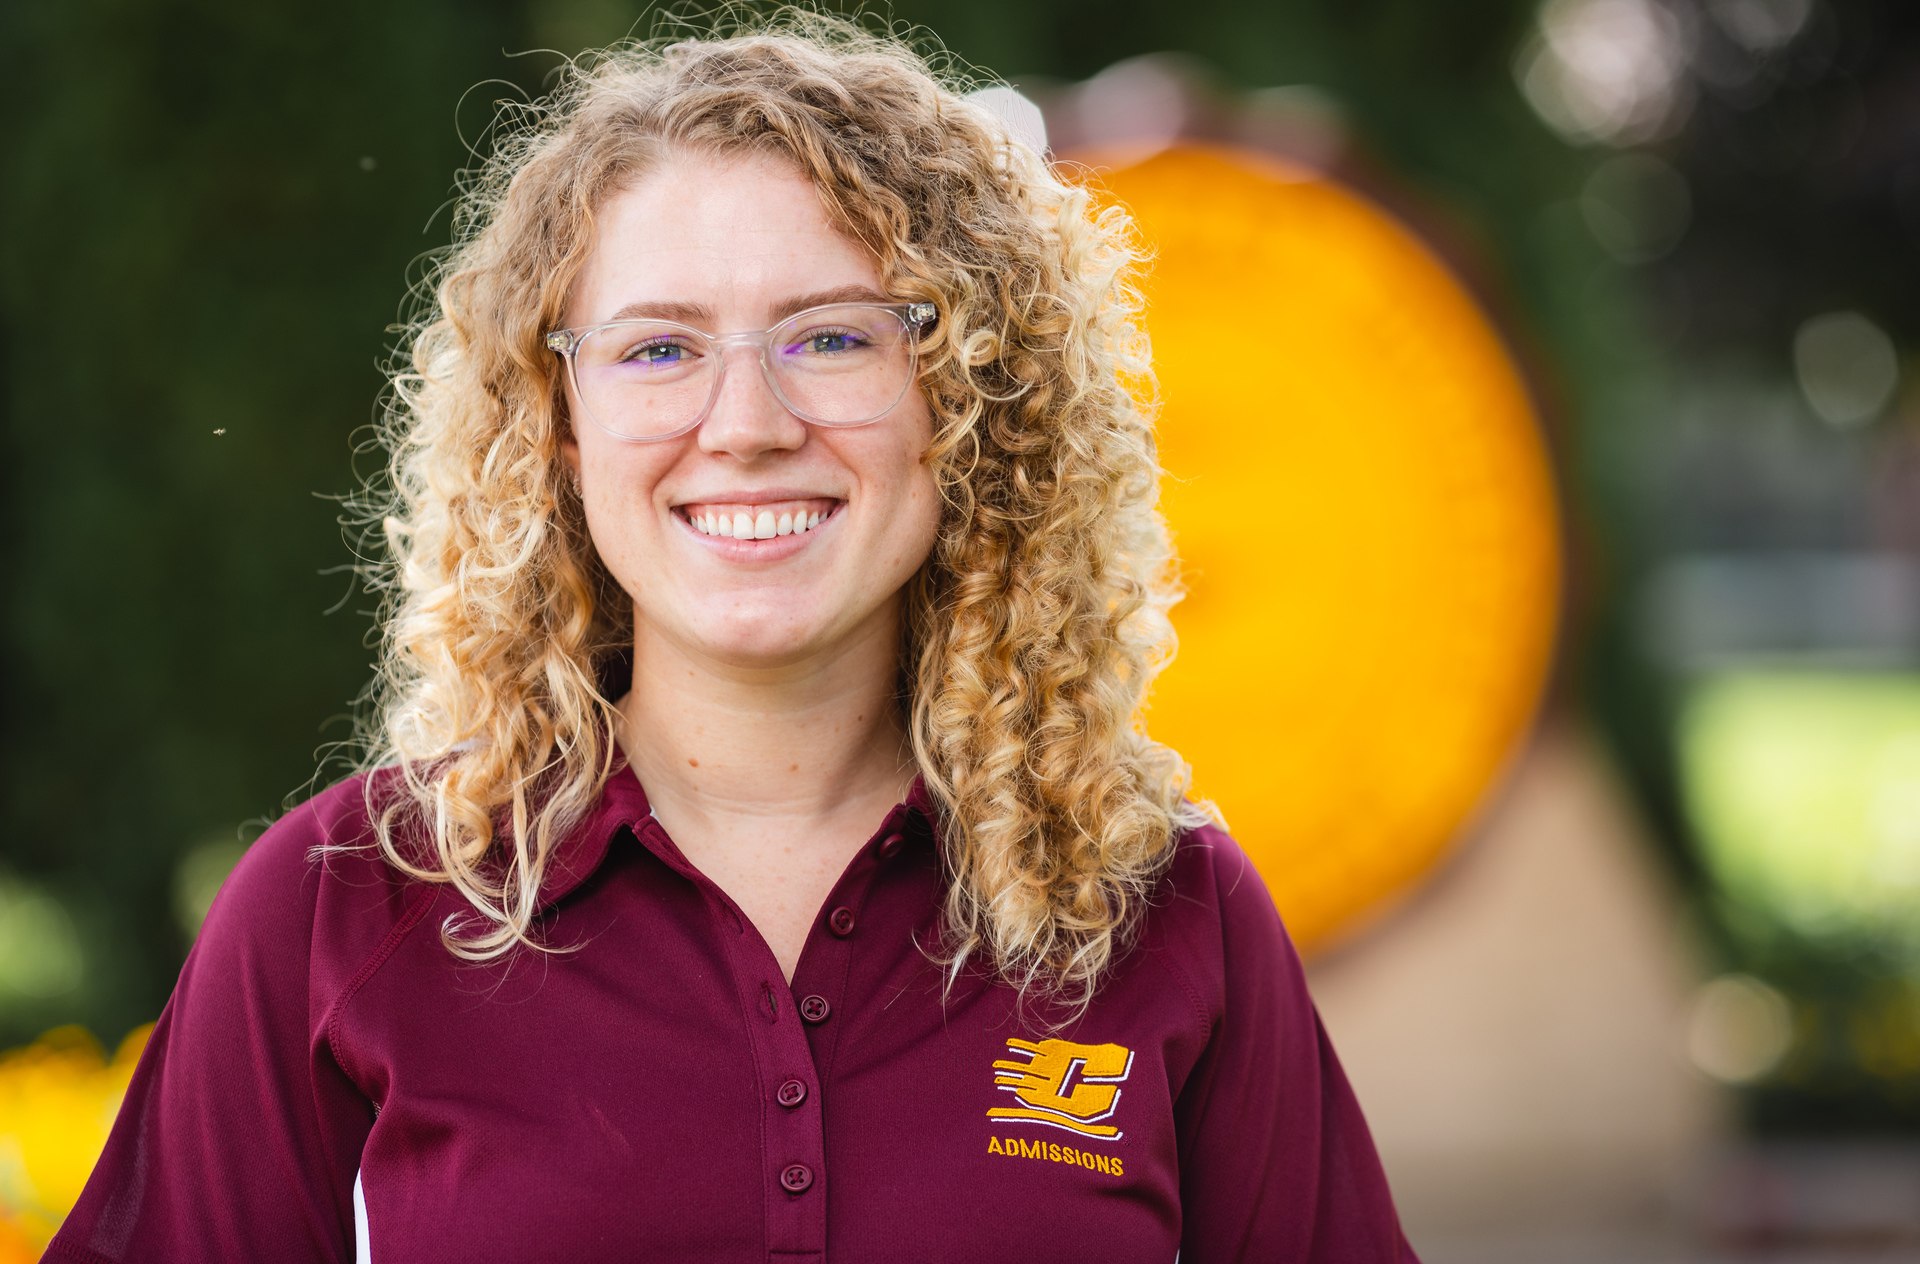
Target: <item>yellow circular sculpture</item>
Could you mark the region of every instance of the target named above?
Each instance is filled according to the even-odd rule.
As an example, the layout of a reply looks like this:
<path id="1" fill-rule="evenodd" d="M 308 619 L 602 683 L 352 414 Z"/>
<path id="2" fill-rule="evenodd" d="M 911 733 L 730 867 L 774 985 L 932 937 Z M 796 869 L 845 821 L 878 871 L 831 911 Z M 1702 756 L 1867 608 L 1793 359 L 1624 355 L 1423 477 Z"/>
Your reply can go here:
<path id="1" fill-rule="evenodd" d="M 1093 166 L 1098 186 L 1131 209 L 1156 259 L 1144 286 L 1161 396 L 1162 499 L 1190 591 L 1175 613 L 1181 651 L 1154 691 L 1151 728 L 1193 762 L 1197 793 L 1216 799 L 1266 878 L 1292 934 L 1304 950 L 1367 920 L 1418 884 L 1461 834 L 1528 730 L 1551 666 L 1560 602 L 1559 525 L 1549 457 L 1521 375 L 1485 314 L 1436 256 L 1379 206 L 1324 178 L 1259 154 L 1183 145 L 1122 166 Z"/>

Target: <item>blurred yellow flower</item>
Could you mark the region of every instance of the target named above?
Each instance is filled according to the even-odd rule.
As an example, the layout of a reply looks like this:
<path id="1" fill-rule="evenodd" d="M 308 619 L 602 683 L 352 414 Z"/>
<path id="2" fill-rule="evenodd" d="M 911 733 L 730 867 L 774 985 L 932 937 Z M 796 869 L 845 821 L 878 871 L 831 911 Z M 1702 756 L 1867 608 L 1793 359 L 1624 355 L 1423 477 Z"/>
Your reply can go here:
<path id="1" fill-rule="evenodd" d="M 146 1024 L 129 1033 L 109 1060 L 98 1041 L 81 1027 L 61 1027 L 49 1032 L 29 1047 L 0 1054 L 0 1264 L 37 1260 L 78 1196 L 99 1155 L 153 1024 Z"/>

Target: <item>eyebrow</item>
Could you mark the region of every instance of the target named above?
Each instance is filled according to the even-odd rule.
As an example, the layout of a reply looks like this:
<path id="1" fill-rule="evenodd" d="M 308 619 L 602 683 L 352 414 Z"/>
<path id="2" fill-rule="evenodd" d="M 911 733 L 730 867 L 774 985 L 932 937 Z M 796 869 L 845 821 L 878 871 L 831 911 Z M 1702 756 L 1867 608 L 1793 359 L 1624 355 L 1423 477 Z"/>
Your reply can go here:
<path id="1" fill-rule="evenodd" d="M 797 312 L 820 306 L 849 303 L 890 303 L 894 300 L 862 284 L 851 284 L 805 294 L 790 296 L 774 303 L 770 315 L 774 325 Z M 665 300 L 631 302 L 614 313 L 610 320 L 657 319 L 708 328 L 717 320 L 713 309 L 705 304 Z"/>

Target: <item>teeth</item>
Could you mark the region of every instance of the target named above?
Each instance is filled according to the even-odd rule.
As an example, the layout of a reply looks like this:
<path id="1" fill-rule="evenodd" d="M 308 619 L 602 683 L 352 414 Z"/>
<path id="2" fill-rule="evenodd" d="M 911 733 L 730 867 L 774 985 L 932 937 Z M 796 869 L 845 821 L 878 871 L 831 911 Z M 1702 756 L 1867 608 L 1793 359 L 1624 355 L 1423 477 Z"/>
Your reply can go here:
<path id="1" fill-rule="evenodd" d="M 751 517 L 744 512 L 724 513 L 703 513 L 690 516 L 688 520 L 701 533 L 725 538 L 746 539 L 767 539 L 805 532 L 817 527 L 824 516 L 820 512 L 800 513 L 785 512 L 776 516 L 772 511 L 763 510 Z"/>

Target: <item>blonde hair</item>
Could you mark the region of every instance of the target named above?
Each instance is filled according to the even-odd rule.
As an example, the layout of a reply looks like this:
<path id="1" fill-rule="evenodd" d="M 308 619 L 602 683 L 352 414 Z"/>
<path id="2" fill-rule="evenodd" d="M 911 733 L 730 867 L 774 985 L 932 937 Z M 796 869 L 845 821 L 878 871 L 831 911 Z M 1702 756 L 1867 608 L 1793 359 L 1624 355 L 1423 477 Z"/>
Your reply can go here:
<path id="1" fill-rule="evenodd" d="M 559 361 L 545 346 L 592 243 L 596 208 L 666 152 L 778 154 L 806 173 L 851 238 L 872 248 L 891 294 L 937 304 L 937 323 L 922 348 L 922 382 L 936 421 L 929 461 L 946 503 L 935 550 L 909 586 L 901 672 L 914 755 L 938 809 L 948 868 L 943 941 L 929 950 L 952 981 L 969 962 L 987 963 L 1006 982 L 1080 1008 L 1130 941 L 1179 830 L 1217 816 L 1185 800 L 1189 769 L 1142 724 L 1145 689 L 1173 651 L 1167 611 L 1179 593 L 1164 526 L 1154 506 L 1159 469 L 1143 395 L 1151 382 L 1132 271 L 1141 258 L 1122 210 L 1100 209 L 899 40 L 838 19 L 789 10 L 754 26 L 700 39 L 628 43 L 571 64 L 559 89 L 541 103 L 511 107 L 488 161 L 469 177 L 406 362 L 393 373 L 386 423 L 390 484 L 377 504 L 387 546 L 383 656 L 362 741 L 364 767 L 398 766 L 391 793 L 368 794 L 382 853 L 413 878 L 453 885 L 473 915 L 441 932 L 457 956 L 485 961 L 527 943 L 542 878 L 556 843 L 589 812 L 615 765 L 615 711 L 600 681 L 633 638 L 631 605 L 597 557 L 561 456 L 566 424 Z"/>

